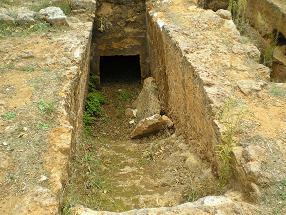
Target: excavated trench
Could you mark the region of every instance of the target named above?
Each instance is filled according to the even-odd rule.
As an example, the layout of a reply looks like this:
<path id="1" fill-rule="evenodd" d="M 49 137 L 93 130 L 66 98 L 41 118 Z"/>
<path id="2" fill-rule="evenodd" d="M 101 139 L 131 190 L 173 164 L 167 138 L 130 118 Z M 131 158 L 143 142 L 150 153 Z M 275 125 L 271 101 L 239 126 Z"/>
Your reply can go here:
<path id="1" fill-rule="evenodd" d="M 89 92 L 87 96 L 87 103 L 89 98 L 89 94 L 94 92 L 102 98 L 101 109 L 95 116 L 95 120 L 91 123 L 85 124 L 83 134 L 77 141 L 71 160 L 69 179 L 64 192 L 62 214 L 68 213 L 69 209 L 78 204 L 99 211 L 125 211 L 137 208 L 143 208 L 173 206 L 183 203 L 196 200 L 201 197 L 222 192 L 219 182 L 213 174 L 211 166 L 208 162 L 201 161 L 196 154 L 194 148 L 186 141 L 186 137 L 182 132 L 178 132 L 176 124 L 173 128 L 163 130 L 139 139 L 131 139 L 130 134 L 139 120 L 126 115 L 126 108 L 135 108 L 134 103 L 140 92 L 144 78 L 150 76 L 148 61 L 146 33 L 146 10 L 144 1 L 119 1 L 100 1 L 95 18 L 102 21 L 95 24 L 91 49 L 91 69 L 89 81 Z M 161 112 L 168 114 L 168 110 L 164 106 L 164 96 L 160 96 L 162 107 Z M 160 91 L 165 87 L 159 85 Z M 141 100 L 140 103 L 148 102 Z"/>

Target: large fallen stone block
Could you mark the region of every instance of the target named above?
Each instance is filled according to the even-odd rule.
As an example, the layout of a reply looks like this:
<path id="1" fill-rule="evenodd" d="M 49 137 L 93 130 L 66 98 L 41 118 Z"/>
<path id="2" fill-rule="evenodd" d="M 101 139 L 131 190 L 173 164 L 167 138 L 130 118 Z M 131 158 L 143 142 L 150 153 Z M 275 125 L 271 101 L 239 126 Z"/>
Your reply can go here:
<path id="1" fill-rule="evenodd" d="M 164 115 L 165 116 L 158 115 L 160 114 L 156 114 L 154 115 L 146 118 L 140 121 L 132 132 L 131 134 L 131 138 L 138 138 L 149 135 L 153 133 L 157 132 L 163 129 L 172 127 L 173 125 L 173 121 L 172 123 L 171 119 Z"/>
<path id="2" fill-rule="evenodd" d="M 133 104 L 133 106 L 135 106 L 137 110 L 137 119 L 140 120 L 152 116 L 156 114 L 160 114 L 161 110 L 160 103 L 158 97 L 158 90 L 154 78 L 150 77 L 144 80 L 143 88 L 142 89 L 138 97 Z"/>

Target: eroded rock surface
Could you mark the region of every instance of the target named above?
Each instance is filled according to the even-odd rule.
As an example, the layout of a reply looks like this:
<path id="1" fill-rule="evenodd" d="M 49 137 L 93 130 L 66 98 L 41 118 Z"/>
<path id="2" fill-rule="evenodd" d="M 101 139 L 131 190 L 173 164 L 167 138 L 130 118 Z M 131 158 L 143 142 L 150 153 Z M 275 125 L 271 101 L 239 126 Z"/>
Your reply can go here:
<path id="1" fill-rule="evenodd" d="M 245 203 L 233 200 L 230 198 L 223 196 L 207 196 L 209 197 L 202 198 L 197 201 L 191 203 L 187 203 L 180 205 L 172 207 L 156 208 L 148 208 L 133 210 L 125 212 L 120 213 L 103 211 L 94 211 L 89 209 L 82 206 L 78 206 L 72 209 L 72 214 L 75 215 L 117 215 L 115 214 L 122 215 L 157 215 L 161 214 L 172 215 L 192 215 L 190 214 L 199 215 L 207 215 L 220 214 L 235 215 L 240 214 L 251 215 L 260 214 L 261 212 L 258 208 L 252 205 Z"/>
<path id="2" fill-rule="evenodd" d="M 160 102 L 158 98 L 158 89 L 156 84 L 154 78 L 150 77 L 144 80 L 143 86 L 142 90 L 139 95 L 135 102 L 133 104 L 134 108 L 135 106 L 137 110 L 137 112 L 136 116 L 138 121 L 139 121 L 145 118 L 150 117 L 156 114 L 160 114 L 161 111 Z"/>
<path id="3" fill-rule="evenodd" d="M 171 128 L 173 126 L 173 122 L 168 117 L 164 115 L 162 116 L 158 114 L 156 114 L 154 115 L 141 120 L 136 126 L 134 130 L 133 130 L 131 134 L 131 138 L 137 138 L 145 136 L 159 131 L 163 129 Z"/>
<path id="4" fill-rule="evenodd" d="M 53 25 L 68 25 L 67 21 L 66 16 L 62 10 L 58 7 L 52 7 L 52 6 L 40 10 L 38 16 L 42 19 L 48 22 Z"/>

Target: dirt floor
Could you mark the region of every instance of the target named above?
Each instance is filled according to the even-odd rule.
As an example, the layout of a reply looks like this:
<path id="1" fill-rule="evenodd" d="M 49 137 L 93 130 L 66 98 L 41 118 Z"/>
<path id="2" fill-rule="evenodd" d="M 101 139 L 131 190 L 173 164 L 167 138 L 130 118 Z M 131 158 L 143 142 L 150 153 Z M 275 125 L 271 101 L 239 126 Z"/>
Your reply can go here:
<path id="1" fill-rule="evenodd" d="M 78 142 L 77 149 L 72 159 L 70 179 L 65 191 L 64 204 L 64 212 L 68 211 L 69 207 L 80 204 L 96 210 L 121 211 L 129 210 L 135 208 L 169 206 L 173 206 L 183 202 L 196 200 L 198 197 L 216 193 L 218 188 L 216 180 L 212 175 L 209 167 L 198 160 L 185 143 L 183 138 L 175 134 L 174 130 L 167 130 L 153 136 L 137 140 L 131 140 L 129 136 L 134 126 L 129 124 L 130 119 L 125 116 L 125 109 L 130 106 L 138 93 L 141 85 L 136 84 L 112 84 L 103 86 L 102 91 L 107 99 L 107 103 L 103 106 L 104 112 L 104 116 L 100 117 L 92 127 L 91 135 L 85 135 L 80 142 Z"/>

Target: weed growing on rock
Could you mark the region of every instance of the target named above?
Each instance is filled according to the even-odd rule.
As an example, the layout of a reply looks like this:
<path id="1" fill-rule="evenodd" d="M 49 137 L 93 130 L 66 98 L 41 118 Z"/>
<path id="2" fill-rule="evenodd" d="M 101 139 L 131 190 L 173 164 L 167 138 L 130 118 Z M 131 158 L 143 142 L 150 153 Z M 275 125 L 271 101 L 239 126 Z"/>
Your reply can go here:
<path id="1" fill-rule="evenodd" d="M 245 29 L 247 22 L 246 15 L 246 11 L 248 3 L 248 0 L 229 0 L 229 5 L 228 9 L 232 14 L 232 15 L 234 22 L 240 31 L 243 32 Z"/>
<path id="2" fill-rule="evenodd" d="M 185 198 L 188 202 L 192 202 L 197 200 L 199 197 L 199 196 L 198 192 L 194 189 L 190 189 L 185 196 Z"/>
<path id="3" fill-rule="evenodd" d="M 221 144 L 217 145 L 216 152 L 217 156 L 219 160 L 219 178 L 222 186 L 225 186 L 228 182 L 232 175 L 231 159 L 231 155 L 233 148 L 236 144 L 236 140 L 235 136 L 239 129 L 242 118 L 246 115 L 246 110 L 239 105 L 238 101 L 234 100 L 235 99 L 230 98 L 224 105 L 218 114 L 217 117 L 221 126 Z"/>
<path id="4" fill-rule="evenodd" d="M 102 115 L 102 105 L 106 102 L 106 98 L 103 96 L 101 92 L 97 91 L 93 91 L 88 94 L 86 101 L 85 111 L 83 116 L 83 120 L 85 125 L 89 125 L 93 123 L 96 118 L 96 116 L 98 116 Z"/>
<path id="5" fill-rule="evenodd" d="M 263 63 L 265 66 L 272 67 L 273 59 L 273 55 L 275 47 L 276 48 L 278 40 L 278 33 L 274 34 L 273 33 L 270 37 L 270 42 L 266 47 L 263 54 Z"/>
<path id="6" fill-rule="evenodd" d="M 38 108 L 42 114 L 47 114 L 49 115 L 53 113 L 55 109 L 54 104 L 55 103 L 49 102 L 48 102 L 42 99 L 38 104 Z"/>
<path id="7" fill-rule="evenodd" d="M 12 120 L 16 118 L 16 113 L 12 111 L 4 113 L 1 117 L 2 119 L 8 121 Z"/>

